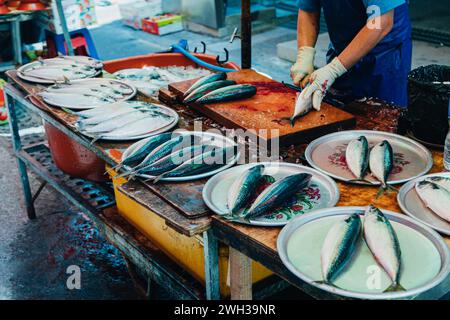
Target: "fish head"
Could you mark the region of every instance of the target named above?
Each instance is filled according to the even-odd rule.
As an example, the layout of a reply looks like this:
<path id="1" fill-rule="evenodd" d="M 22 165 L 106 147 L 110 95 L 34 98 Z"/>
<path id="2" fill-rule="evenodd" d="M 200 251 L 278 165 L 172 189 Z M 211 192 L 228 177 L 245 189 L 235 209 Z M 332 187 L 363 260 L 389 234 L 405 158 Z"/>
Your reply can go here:
<path id="1" fill-rule="evenodd" d="M 381 211 L 381 210 L 376 207 L 372 205 L 369 205 L 366 210 L 364 215 L 365 217 L 365 219 L 372 220 L 384 221 L 386 219 L 384 215 Z"/>
<path id="2" fill-rule="evenodd" d="M 421 181 L 417 184 L 417 188 L 420 190 L 438 189 L 439 189 L 439 186 L 436 184 L 430 181 L 424 180 L 425 181 Z"/>
<path id="3" fill-rule="evenodd" d="M 360 223 L 361 221 L 360 215 L 355 213 L 356 214 L 353 214 L 347 218 L 345 220 L 346 223 L 351 224 L 356 223 Z"/>

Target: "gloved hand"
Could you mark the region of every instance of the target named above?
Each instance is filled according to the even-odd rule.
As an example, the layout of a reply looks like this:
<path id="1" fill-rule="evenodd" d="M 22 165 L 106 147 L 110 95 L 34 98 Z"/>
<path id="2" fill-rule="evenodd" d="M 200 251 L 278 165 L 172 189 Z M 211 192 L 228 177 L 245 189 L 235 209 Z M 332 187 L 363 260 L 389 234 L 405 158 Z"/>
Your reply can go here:
<path id="1" fill-rule="evenodd" d="M 313 73 L 314 69 L 315 48 L 311 47 L 303 46 L 298 49 L 297 59 L 295 64 L 291 67 L 291 77 L 295 85 L 305 87 L 301 84 L 306 84 L 308 77 Z"/>
<path id="2" fill-rule="evenodd" d="M 336 56 L 332 62 L 325 66 L 317 70 L 311 74 L 310 79 L 310 84 L 302 91 L 301 95 L 303 99 L 312 99 L 312 104 L 314 109 L 320 111 L 321 104 L 324 96 L 328 90 L 333 84 L 337 78 L 341 76 L 347 72 L 347 70 Z"/>

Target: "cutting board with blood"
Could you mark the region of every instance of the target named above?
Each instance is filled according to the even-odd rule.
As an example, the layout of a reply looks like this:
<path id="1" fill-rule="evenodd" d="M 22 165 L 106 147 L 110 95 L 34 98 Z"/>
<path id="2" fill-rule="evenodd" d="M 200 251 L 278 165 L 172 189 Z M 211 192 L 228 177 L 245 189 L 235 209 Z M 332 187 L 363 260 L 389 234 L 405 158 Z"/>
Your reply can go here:
<path id="1" fill-rule="evenodd" d="M 227 128 L 249 130 L 248 136 L 269 140 L 279 138 L 282 145 L 307 142 L 325 134 L 339 130 L 352 128 L 356 123 L 354 115 L 323 102 L 320 111 L 313 110 L 306 115 L 298 119 L 293 128 L 288 122 L 279 120 L 292 116 L 294 111 L 297 92 L 286 87 L 281 83 L 273 80 L 252 70 L 242 70 L 236 72 L 228 73 L 228 79 L 233 80 L 240 84 L 251 84 L 257 88 L 257 94 L 250 98 L 228 102 L 224 102 L 202 105 L 193 103 L 189 106 Z M 184 94 L 196 80 L 189 80 L 170 84 L 169 89 L 181 101 Z"/>

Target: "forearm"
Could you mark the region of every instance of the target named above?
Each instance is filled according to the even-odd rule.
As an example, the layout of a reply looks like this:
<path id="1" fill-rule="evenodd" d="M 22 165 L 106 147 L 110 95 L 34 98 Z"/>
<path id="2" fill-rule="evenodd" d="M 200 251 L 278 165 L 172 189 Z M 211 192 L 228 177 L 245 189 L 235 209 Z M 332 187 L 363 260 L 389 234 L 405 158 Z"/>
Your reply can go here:
<path id="1" fill-rule="evenodd" d="M 342 53 L 338 57 L 341 62 L 347 70 L 348 70 L 369 53 L 392 29 L 393 25 L 393 12 L 391 11 L 379 17 L 380 21 L 380 28 L 373 29 L 368 27 L 367 23 Z"/>
<path id="2" fill-rule="evenodd" d="M 311 47 L 315 47 L 317 40 L 319 32 L 320 26 L 319 27 L 320 12 L 307 12 L 299 9 L 297 29 L 297 40 L 299 48 L 304 46 Z"/>

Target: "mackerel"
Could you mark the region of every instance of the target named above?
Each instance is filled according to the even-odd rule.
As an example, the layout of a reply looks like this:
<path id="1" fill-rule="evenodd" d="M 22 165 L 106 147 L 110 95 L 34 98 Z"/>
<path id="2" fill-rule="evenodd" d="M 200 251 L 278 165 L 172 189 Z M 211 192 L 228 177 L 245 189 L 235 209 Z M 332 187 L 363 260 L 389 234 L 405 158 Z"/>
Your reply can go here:
<path id="1" fill-rule="evenodd" d="M 164 173 L 156 177 L 152 182 L 157 183 L 160 179 L 167 178 L 183 177 L 200 174 L 214 170 L 225 165 L 235 156 L 236 152 L 236 148 L 234 147 L 220 148 L 214 147 L 210 150 L 206 151 L 200 155 L 193 158 L 183 163 L 174 169 L 170 171 Z"/>
<path id="2" fill-rule="evenodd" d="M 208 83 L 196 89 L 189 94 L 183 101 L 183 102 L 188 103 L 193 102 L 206 94 L 215 90 L 221 88 L 233 85 L 236 85 L 236 82 L 231 80 L 219 80 L 221 81 L 217 81 L 209 83 Z"/>
<path id="3" fill-rule="evenodd" d="M 300 92 L 298 92 L 296 96 L 294 112 L 293 116 L 289 118 L 282 118 L 281 121 L 288 120 L 292 127 L 294 127 L 296 120 L 301 117 L 307 114 L 311 111 L 312 107 L 311 99 L 304 99 Z"/>
<path id="4" fill-rule="evenodd" d="M 68 94 L 58 94 L 46 92 L 42 92 L 38 94 L 45 99 L 52 101 L 52 103 L 58 106 L 63 106 L 72 105 L 81 108 L 85 107 L 88 108 L 97 105 L 113 103 L 116 101 L 114 99 L 106 98 L 100 98 L 96 96 L 84 94 L 82 95 L 66 93 Z"/>
<path id="5" fill-rule="evenodd" d="M 234 215 L 246 207 L 251 198 L 254 194 L 258 186 L 258 183 L 262 177 L 265 168 L 264 165 L 257 165 L 246 170 L 238 176 L 230 187 L 228 193 L 227 203 L 230 214 Z"/>
<path id="6" fill-rule="evenodd" d="M 85 127 L 84 125 L 80 125 L 80 130 L 89 134 L 97 134 L 111 132 L 120 128 L 127 126 L 136 122 L 141 119 L 142 119 L 143 115 L 140 111 L 134 111 L 130 112 L 128 111 L 127 113 L 120 115 L 114 117 L 97 124 L 90 126 Z"/>
<path id="7" fill-rule="evenodd" d="M 308 186 L 311 180 L 312 176 L 311 174 L 303 173 L 288 176 L 272 184 L 261 193 L 253 203 L 249 210 L 243 213 L 244 218 L 248 219 L 256 217 L 269 212 L 284 204 L 288 200 L 292 199 L 295 194 L 301 191 Z"/>
<path id="8" fill-rule="evenodd" d="M 364 238 L 377 263 L 382 267 L 390 278 L 392 282 L 389 288 L 386 289 L 385 292 L 400 291 L 406 290 L 401 286 L 399 282 L 401 271 L 401 250 L 397 236 L 397 235 L 390 222 L 379 209 L 371 205 L 365 210 L 364 227 Z"/>
<path id="9" fill-rule="evenodd" d="M 222 72 L 221 73 L 217 73 L 213 74 L 203 77 L 198 80 L 184 93 L 184 97 L 186 97 L 192 92 L 196 89 L 208 83 L 227 79 L 227 74 Z"/>
<path id="10" fill-rule="evenodd" d="M 356 179 L 351 181 L 362 181 L 369 182 L 364 179 L 365 176 L 369 167 L 369 145 L 367 140 L 365 136 L 360 136 L 359 138 L 351 141 L 348 145 L 346 149 L 346 161 L 347 165 L 350 170 L 354 175 Z"/>
<path id="11" fill-rule="evenodd" d="M 377 194 L 377 198 L 381 196 L 388 188 L 396 192 L 399 191 L 398 190 L 388 185 L 387 181 L 393 167 L 394 158 L 393 154 L 393 150 L 390 144 L 387 140 L 383 140 L 383 141 L 374 146 L 370 152 L 369 163 L 370 168 L 372 175 L 376 178 L 381 182 L 381 187 Z"/>
<path id="12" fill-rule="evenodd" d="M 255 86 L 250 85 L 246 84 L 236 84 L 238 85 L 233 85 L 221 88 L 213 91 L 196 100 L 196 103 L 203 104 L 222 102 L 232 101 L 251 97 L 255 95 L 257 91 Z"/>
<path id="13" fill-rule="evenodd" d="M 362 223 L 359 214 L 354 214 L 341 220 L 333 225 L 328 232 L 323 243 L 321 251 L 321 267 L 323 279 L 322 282 L 330 285 L 350 261 L 355 251 L 356 246 L 362 230 Z"/>
<path id="14" fill-rule="evenodd" d="M 430 177 L 426 179 L 425 180 L 436 184 L 450 192 L 450 178 L 445 177 L 441 176 L 433 176 L 435 177 Z"/>
<path id="15" fill-rule="evenodd" d="M 426 180 L 416 183 L 415 188 L 418 195 L 425 205 L 441 218 L 449 222 L 450 222 L 450 191 L 440 184 Z"/>

